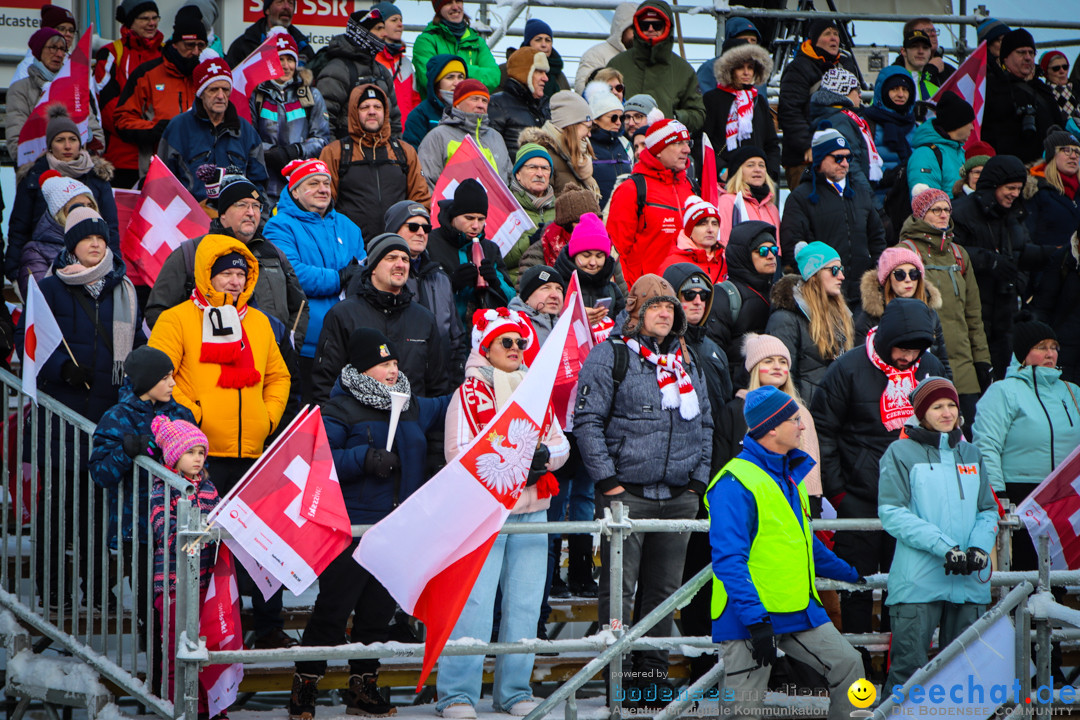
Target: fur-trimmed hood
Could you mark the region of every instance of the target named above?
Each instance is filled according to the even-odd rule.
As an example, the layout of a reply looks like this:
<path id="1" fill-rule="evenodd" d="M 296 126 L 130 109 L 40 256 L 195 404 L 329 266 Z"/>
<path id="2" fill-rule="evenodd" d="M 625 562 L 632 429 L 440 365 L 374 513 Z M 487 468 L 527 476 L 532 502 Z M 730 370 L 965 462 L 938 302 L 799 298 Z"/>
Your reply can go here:
<path id="1" fill-rule="evenodd" d="M 110 182 L 114 176 L 115 168 L 113 164 L 101 157 L 94 156 L 92 159 L 93 163 L 93 174 L 99 178 L 106 182 Z M 21 182 L 31 171 L 36 163 L 41 160 L 43 156 L 40 156 L 34 160 L 18 167 L 16 173 L 16 183 Z"/>
<path id="2" fill-rule="evenodd" d="M 554 152 L 560 152 L 552 138 L 540 127 L 533 126 L 525 128 L 520 132 L 518 140 L 519 146 L 529 143 L 533 143 L 538 144 L 545 148 L 549 153 Z"/>
<path id="3" fill-rule="evenodd" d="M 885 308 L 883 287 L 877 282 L 877 269 L 870 269 L 863 274 L 860 284 L 862 308 L 870 318 L 880 318 Z M 928 281 L 925 274 L 923 278 L 926 289 L 930 308 L 937 311 L 942 307 L 942 297 L 940 292 L 934 284 Z"/>
<path id="4" fill-rule="evenodd" d="M 796 292 L 803 282 L 801 276 L 797 274 L 786 274 L 773 284 L 770 296 L 771 310 L 785 310 L 805 314 L 805 312 L 800 305 Z"/>
<path id="5" fill-rule="evenodd" d="M 755 62 L 754 86 L 760 85 L 768 80 L 772 73 L 773 67 L 773 62 L 767 51 L 759 45 L 746 44 L 731 49 L 719 56 L 714 62 L 714 74 L 718 84 L 728 87 L 734 87 L 732 71 L 748 62 Z"/>

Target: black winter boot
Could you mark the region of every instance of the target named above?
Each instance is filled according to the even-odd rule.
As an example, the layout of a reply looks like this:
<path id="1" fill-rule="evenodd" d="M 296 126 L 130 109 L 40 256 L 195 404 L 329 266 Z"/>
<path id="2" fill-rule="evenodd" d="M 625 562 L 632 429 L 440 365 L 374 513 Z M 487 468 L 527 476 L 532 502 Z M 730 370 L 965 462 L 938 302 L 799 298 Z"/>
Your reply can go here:
<path id="1" fill-rule="evenodd" d="M 348 690 L 344 694 L 346 702 L 346 712 L 350 715 L 358 715 L 370 717 L 388 717 L 396 714 L 396 709 L 383 696 L 377 686 L 377 673 L 367 673 L 360 675 L 350 675 Z"/>
<path id="2" fill-rule="evenodd" d="M 313 720 L 315 713 L 315 706 L 318 693 L 318 683 L 323 676 L 295 673 L 289 705 L 289 720 Z"/>

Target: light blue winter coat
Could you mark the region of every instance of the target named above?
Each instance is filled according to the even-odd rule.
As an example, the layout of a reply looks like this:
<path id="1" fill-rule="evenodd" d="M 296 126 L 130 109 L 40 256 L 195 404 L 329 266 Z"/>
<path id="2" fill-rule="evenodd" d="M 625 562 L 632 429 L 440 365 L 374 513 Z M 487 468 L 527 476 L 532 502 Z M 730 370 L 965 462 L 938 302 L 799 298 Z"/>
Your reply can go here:
<path id="1" fill-rule="evenodd" d="M 889 574 L 886 604 L 936 602 L 989 604 L 991 597 L 990 585 L 975 574 L 964 576 L 944 574 L 944 558 L 949 549 L 958 546 L 964 551 L 975 546 L 991 554 L 996 540 L 998 516 L 981 455 L 977 447 L 963 440 L 960 429 L 945 433 L 924 429 L 913 417 L 904 428 L 906 435 L 889 446 L 879 463 L 880 470 L 878 510 L 884 529 L 898 541 Z M 984 570 L 983 579 L 989 578 L 989 570 Z"/>
<path id="2" fill-rule="evenodd" d="M 973 429 L 973 440 L 982 453 L 991 485 L 999 494 L 1005 491 L 1005 482 L 1038 484 L 1080 444 L 1080 388 L 1061 379 L 1060 369 L 1023 366 L 1014 358 L 1007 371 L 1005 380 L 993 383 L 979 401 Z M 1009 498 L 1018 503 L 1023 497 Z"/>
<path id="3" fill-rule="evenodd" d="M 359 262 L 367 258 L 361 231 L 350 219 L 330 208 L 324 217 L 298 206 L 289 192 L 283 192 L 278 203 L 276 213 L 265 225 L 264 236 L 281 250 L 291 263 L 307 299 L 310 313 L 308 328 L 301 351 L 302 357 L 314 357 L 326 312 L 341 298 L 342 289 L 338 272 L 355 259 Z"/>
<path id="4" fill-rule="evenodd" d="M 942 135 L 935 128 L 932 120 L 928 120 L 916 129 L 911 139 L 913 151 L 908 161 L 907 170 L 909 191 L 917 184 L 922 183 L 941 190 L 951 197 L 953 185 L 960 177 L 959 172 L 965 161 L 963 144 Z M 941 162 L 931 146 L 936 146 L 941 152 Z"/>

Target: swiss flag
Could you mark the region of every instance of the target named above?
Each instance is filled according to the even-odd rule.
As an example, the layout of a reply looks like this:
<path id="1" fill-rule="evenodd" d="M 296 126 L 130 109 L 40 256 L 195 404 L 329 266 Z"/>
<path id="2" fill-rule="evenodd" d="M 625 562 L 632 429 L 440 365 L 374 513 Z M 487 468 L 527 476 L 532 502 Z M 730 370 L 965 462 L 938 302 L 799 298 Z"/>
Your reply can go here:
<path id="1" fill-rule="evenodd" d="M 718 207 L 720 192 L 717 178 L 716 155 L 707 132 L 703 134 L 701 197 L 715 207 Z"/>
<path id="2" fill-rule="evenodd" d="M 232 557 L 227 548 L 219 548 L 218 559 L 200 612 L 200 635 L 205 637 L 207 651 L 243 650 L 238 584 Z M 209 716 L 213 717 L 226 710 L 236 699 L 239 685 L 244 676 L 242 663 L 226 665 L 207 665 L 199 671 L 199 681 L 207 696 Z"/>
<path id="3" fill-rule="evenodd" d="M 578 271 L 574 270 L 569 283 L 563 313 L 571 315 L 571 325 L 560 360 L 552 394 L 552 404 L 556 417 L 564 430 L 568 432 L 572 430 L 573 406 L 576 399 L 578 376 L 583 363 L 594 345 L 593 333 L 589 324 L 579 283 Z"/>
<path id="4" fill-rule="evenodd" d="M 251 118 L 248 97 L 257 86 L 263 82 L 279 78 L 284 75 L 279 56 L 281 33 L 288 33 L 285 29 L 276 27 L 270 32 L 265 40 L 246 58 L 232 70 L 233 83 L 230 99 L 240 116 L 250 122 Z"/>
<path id="5" fill-rule="evenodd" d="M 1024 522 L 1034 544 L 1038 549 L 1040 536 L 1048 535 L 1052 569 L 1059 570 L 1069 569 L 1073 570 L 1080 569 L 1080 447 L 1078 447 L 1047 476 L 1018 506 L 1016 512 Z"/>
<path id="6" fill-rule="evenodd" d="M 53 80 L 44 85 L 41 96 L 26 122 L 19 132 L 16 167 L 35 160 L 45 152 L 48 106 L 57 103 L 65 106 L 72 121 L 78 126 L 84 145 L 89 145 L 92 140 L 88 120 L 91 109 L 90 104 L 91 40 L 93 33 L 92 23 L 84 33 Z"/>
<path id="7" fill-rule="evenodd" d="M 33 277 L 29 277 L 27 290 L 26 315 L 22 364 L 22 379 L 23 393 L 37 403 L 37 376 L 45 363 L 63 341 L 62 333 L 50 308 Z"/>
<path id="8" fill-rule="evenodd" d="M 975 114 L 973 131 L 969 142 L 974 142 L 978 140 L 983 117 L 986 86 L 987 58 L 986 42 L 984 41 L 956 70 L 939 89 L 932 99 L 936 104 L 945 92 L 952 92 L 961 97 L 971 105 Z"/>
<path id="9" fill-rule="evenodd" d="M 252 574 L 254 578 L 270 576 L 298 596 L 317 579 L 319 575 L 352 541 L 351 524 L 347 513 L 319 409 L 305 408 L 210 515 L 207 522 L 217 522 L 229 532 L 233 539 L 225 541 L 250 570 L 249 558 L 260 565 Z M 276 591 L 259 582 L 264 595 Z"/>
<path id="10" fill-rule="evenodd" d="M 463 452 L 383 520 L 363 535 L 353 557 L 373 574 L 407 612 L 425 623 L 427 630 L 423 668 L 417 688 L 419 692 L 454 627 L 498 533 L 523 488 L 539 436 L 546 430 L 549 405 L 574 313 L 563 312 L 521 384 L 486 427 Z"/>
<path id="11" fill-rule="evenodd" d="M 184 241 L 205 235 L 209 231 L 210 220 L 205 211 L 156 154 L 151 160 L 148 172 L 121 240 L 121 250 L 132 281 L 139 285 L 153 285 L 166 258 Z"/>

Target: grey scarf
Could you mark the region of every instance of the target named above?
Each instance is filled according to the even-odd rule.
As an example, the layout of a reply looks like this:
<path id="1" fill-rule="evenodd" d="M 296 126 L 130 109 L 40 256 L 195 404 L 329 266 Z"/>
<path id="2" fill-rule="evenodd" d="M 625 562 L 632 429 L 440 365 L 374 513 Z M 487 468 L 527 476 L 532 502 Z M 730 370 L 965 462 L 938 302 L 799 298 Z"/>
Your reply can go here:
<path id="1" fill-rule="evenodd" d="M 403 413 L 411 405 L 411 386 L 404 373 L 399 373 L 397 382 L 392 386 L 388 386 L 358 371 L 353 365 L 349 364 L 344 367 L 341 373 L 341 381 L 344 388 L 357 400 L 363 404 L 381 410 L 387 410 L 391 408 L 390 390 L 410 395 L 402 409 Z"/>
<path id="2" fill-rule="evenodd" d="M 49 151 L 45 155 L 51 170 L 55 170 L 64 176 L 77 179 L 94 169 L 93 160 L 87 151 L 84 148 L 73 160 L 67 161 L 63 161 L 56 158 Z"/>

